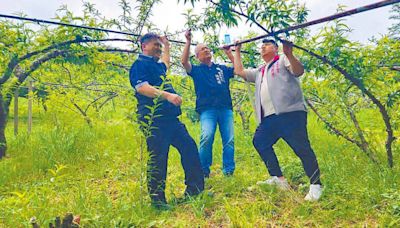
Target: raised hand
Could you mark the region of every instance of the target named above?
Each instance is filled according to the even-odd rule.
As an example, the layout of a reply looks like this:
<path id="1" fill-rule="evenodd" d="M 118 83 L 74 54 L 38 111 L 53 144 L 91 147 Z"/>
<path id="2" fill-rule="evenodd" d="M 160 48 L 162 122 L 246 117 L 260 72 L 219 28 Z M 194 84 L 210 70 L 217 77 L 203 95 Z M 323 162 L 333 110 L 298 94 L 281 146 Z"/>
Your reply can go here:
<path id="1" fill-rule="evenodd" d="M 169 41 L 167 37 L 168 36 L 162 36 L 161 35 L 160 40 L 164 47 L 169 47 L 170 45 Z"/>
<path id="2" fill-rule="evenodd" d="M 304 72 L 304 67 L 302 63 L 293 55 L 293 43 L 289 41 L 283 40 L 281 40 L 283 47 L 283 51 L 285 55 L 289 61 L 291 70 L 293 74 L 297 77 L 302 75 Z"/>
<path id="3" fill-rule="evenodd" d="M 281 40 L 283 47 L 283 53 L 288 57 L 293 56 L 293 44 L 290 42 L 285 40 Z"/>
<path id="4" fill-rule="evenodd" d="M 224 52 L 225 52 L 226 55 L 228 55 L 232 53 L 232 51 L 231 47 L 225 46 L 222 47 Z"/>
<path id="5" fill-rule="evenodd" d="M 235 41 L 235 51 L 236 51 L 240 52 L 241 48 L 241 44 L 238 43 L 241 41 Z"/>
<path id="6" fill-rule="evenodd" d="M 189 42 L 191 41 L 192 36 L 191 29 L 188 29 L 185 33 L 186 40 Z"/>

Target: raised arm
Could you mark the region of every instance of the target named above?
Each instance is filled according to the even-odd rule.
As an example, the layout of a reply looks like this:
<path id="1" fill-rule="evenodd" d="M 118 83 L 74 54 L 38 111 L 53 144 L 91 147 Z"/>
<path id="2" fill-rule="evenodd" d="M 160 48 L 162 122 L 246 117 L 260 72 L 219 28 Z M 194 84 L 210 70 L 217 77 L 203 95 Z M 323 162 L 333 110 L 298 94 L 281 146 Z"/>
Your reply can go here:
<path id="1" fill-rule="evenodd" d="M 283 51 L 288 60 L 290 64 L 291 69 L 294 75 L 298 77 L 302 75 L 304 72 L 304 67 L 302 63 L 293 55 L 292 45 L 290 42 L 286 41 L 282 41 L 283 47 Z"/>
<path id="2" fill-rule="evenodd" d="M 229 59 L 232 63 L 233 65 L 234 63 L 234 57 L 232 53 L 232 51 L 230 47 L 223 47 L 223 49 L 225 53 Z"/>
<path id="3" fill-rule="evenodd" d="M 167 37 L 165 36 L 160 37 L 160 39 L 162 43 L 164 48 L 163 49 L 162 58 L 161 56 L 161 61 L 164 62 L 167 67 L 167 70 L 170 66 L 170 44 Z"/>
<path id="4" fill-rule="evenodd" d="M 177 106 L 181 105 L 182 101 L 182 99 L 179 95 L 175 94 L 160 90 L 154 87 L 149 84 L 145 84 L 137 88 L 137 92 L 147 97 L 154 98 L 160 96 L 161 96 L 161 98 L 166 100 L 171 103 Z"/>
<path id="5" fill-rule="evenodd" d="M 241 44 L 239 44 L 234 47 L 236 47 L 235 51 L 234 62 L 233 60 L 234 66 L 234 73 L 239 76 L 246 80 L 247 80 L 245 72 L 243 66 L 241 58 Z"/>
<path id="6" fill-rule="evenodd" d="M 184 45 L 184 50 L 181 57 L 181 62 L 187 73 L 190 73 L 192 68 L 192 66 L 190 62 L 189 61 L 190 50 L 191 40 L 191 29 L 187 30 L 185 34 L 186 40 L 185 47 Z"/>

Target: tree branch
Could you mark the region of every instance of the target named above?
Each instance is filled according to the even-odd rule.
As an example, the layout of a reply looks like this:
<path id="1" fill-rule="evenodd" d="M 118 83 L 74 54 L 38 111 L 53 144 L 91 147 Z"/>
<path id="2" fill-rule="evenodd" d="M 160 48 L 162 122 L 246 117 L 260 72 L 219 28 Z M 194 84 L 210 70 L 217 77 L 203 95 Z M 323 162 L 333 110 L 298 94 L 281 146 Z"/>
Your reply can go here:
<path id="1" fill-rule="evenodd" d="M 97 51 L 102 52 L 118 52 L 125 53 L 138 54 L 138 52 L 134 50 L 121 49 L 115 48 L 107 48 L 105 49 L 100 49 Z"/>
<path id="2" fill-rule="evenodd" d="M 337 135 L 356 145 L 361 148 L 361 143 L 356 140 L 351 138 L 347 135 L 346 135 L 338 129 L 333 126 L 329 121 L 320 114 L 316 108 L 309 99 L 305 98 L 305 100 L 307 104 L 311 109 L 318 117 L 321 121 L 325 123 L 326 126 L 333 132 Z"/>
<path id="3" fill-rule="evenodd" d="M 244 17 L 249 20 L 253 22 L 255 24 L 261 29 L 262 29 L 264 32 L 269 33 L 271 32 L 269 31 L 263 26 L 254 19 L 250 18 L 248 15 L 243 13 L 243 10 L 240 11 L 242 12 L 237 11 L 234 9 L 230 8 L 229 10 L 234 13 L 235 13 L 240 16 Z M 205 0 L 215 5 L 216 6 L 223 7 L 218 3 L 214 2 L 213 0 Z"/>
<path id="4" fill-rule="evenodd" d="M 60 49 L 60 48 L 68 46 L 72 44 L 83 43 L 94 43 L 99 42 L 118 41 L 133 42 L 132 40 L 128 39 L 114 38 L 104 39 L 100 39 L 96 40 L 88 39 L 77 38 L 77 39 L 67 41 L 51 45 L 41 50 L 35 51 L 27 54 L 18 59 L 18 62 L 20 62 L 27 59 L 39 54 L 41 54 L 49 51 L 53 49 Z"/>
<path id="5" fill-rule="evenodd" d="M 13 55 L 13 56 L 8 64 L 6 69 L 1 78 L 0 79 L 0 85 L 4 84 L 10 77 L 11 76 L 13 71 L 18 64 L 18 59 L 17 55 Z"/>
<path id="6" fill-rule="evenodd" d="M 390 121 L 390 117 L 386 109 L 382 103 L 367 89 L 363 85 L 361 80 L 356 78 L 351 75 L 345 70 L 336 64 L 332 62 L 325 57 L 319 55 L 311 51 L 299 46 L 295 44 L 291 44 L 295 47 L 302 50 L 329 65 L 341 73 L 344 77 L 350 81 L 368 97 L 378 108 L 380 112 L 385 125 L 386 130 L 387 134 L 386 147 L 387 159 L 389 167 L 393 167 L 392 144 L 395 139 L 393 133 L 392 127 Z"/>

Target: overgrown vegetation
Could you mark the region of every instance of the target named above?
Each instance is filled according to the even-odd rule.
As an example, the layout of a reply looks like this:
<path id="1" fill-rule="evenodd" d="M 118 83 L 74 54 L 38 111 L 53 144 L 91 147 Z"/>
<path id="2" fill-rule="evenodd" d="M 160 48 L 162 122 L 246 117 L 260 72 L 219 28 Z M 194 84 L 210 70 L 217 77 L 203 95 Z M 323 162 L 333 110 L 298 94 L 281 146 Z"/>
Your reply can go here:
<path id="1" fill-rule="evenodd" d="M 224 177 L 220 170 L 221 153 L 214 153 L 213 173 L 206 183 L 206 193 L 182 205 L 176 202 L 183 192 L 183 172 L 177 151 L 170 152 L 167 188 L 167 197 L 174 208 L 165 212 L 158 212 L 151 208 L 143 191 L 144 159 L 143 137 L 135 116 L 136 103 L 128 78 L 129 65 L 135 60 L 138 49 L 137 37 L 110 38 L 105 33 L 66 27 L 55 27 L 0 19 L 0 159 L 0 227 L 28 226 L 30 218 L 35 216 L 39 224 L 46 226 L 57 217 L 69 212 L 81 215 L 81 225 L 91 227 L 168 226 L 305 226 L 400 226 L 399 145 L 395 139 L 399 137 L 400 95 L 398 3 L 392 9 L 394 23 L 387 36 L 372 39 L 368 45 L 350 41 L 347 36 L 351 31 L 342 20 L 330 22 L 314 37 L 305 29 L 286 34 L 293 42 L 307 72 L 301 79 L 309 108 L 309 136 L 319 160 L 323 182 L 326 187 L 321 201 L 312 204 L 303 200 L 308 184 L 299 161 L 284 142 L 279 142 L 276 151 L 293 191 L 281 192 L 275 189 L 255 186 L 256 181 L 269 177 L 251 142 L 256 125 L 253 118 L 248 85 L 236 78 L 231 86 L 235 115 L 235 140 L 237 171 L 233 177 Z M 241 19 L 261 30 L 251 32 L 243 37 L 253 37 L 263 32 L 275 31 L 293 24 L 306 21 L 308 11 L 296 1 L 225 1 L 206 1 L 210 5 L 201 16 L 190 11 L 186 14 L 188 27 L 209 34 L 203 37 L 215 50 L 215 57 L 221 62 L 223 57 L 219 51 L 219 26 L 236 26 Z M 76 17 L 64 5 L 57 13 L 57 21 L 125 30 L 139 34 L 156 28 L 151 22 L 152 7 L 160 1 L 138 1 L 133 4 L 120 0 L 122 15 L 116 19 L 106 19 L 96 10 L 95 5 L 84 2 L 84 16 Z M 184 100 L 182 120 L 195 140 L 199 140 L 199 126 L 194 108 L 194 91 L 192 81 L 186 77 L 171 76 L 171 82 Z M 11 101 L 15 92 L 26 98 L 27 79 L 35 81 L 33 131 L 29 136 L 26 132 L 27 100 L 20 97 L 20 133 L 15 137 L 11 123 L 14 114 Z M 257 44 L 251 43 L 242 48 L 249 53 L 243 55 L 246 66 L 258 66 Z M 180 45 L 172 45 L 172 76 L 183 72 L 178 65 L 181 49 Z M 122 41 L 129 45 L 126 49 L 116 48 L 109 43 Z M 169 38 L 180 40 L 183 33 L 174 31 Z M 220 137 L 216 137 L 215 151 L 221 151 Z M 195 6 L 199 1 L 187 1 Z"/>
<path id="2" fill-rule="evenodd" d="M 110 121 L 93 120 L 96 124 L 92 127 L 88 126 L 83 119 L 76 121 L 80 116 L 71 112 L 56 113 L 44 112 L 40 105 L 35 105 L 34 132 L 28 137 L 24 132 L 14 138 L 11 130 L 7 131 L 9 138 L 9 157 L 1 161 L 0 223 L 5 227 L 27 226 L 31 217 L 36 216 L 38 223 L 45 226 L 55 218 L 69 212 L 81 216 L 81 224 L 90 227 L 167 226 L 265 226 L 269 225 L 310 226 L 362 226 L 367 224 L 374 226 L 398 226 L 400 221 L 399 204 L 399 166 L 392 169 L 378 166 L 372 163 L 353 145 L 328 133 L 314 115 L 310 114 L 309 129 L 310 139 L 319 158 L 323 181 L 326 187 L 323 198 L 317 203 L 308 203 L 303 199 L 308 190 L 308 180 L 304 173 L 300 162 L 283 141 L 279 142 L 276 151 L 293 190 L 289 192 L 281 192 L 273 188 L 259 187 L 254 183 L 268 177 L 267 170 L 251 144 L 252 133 L 244 135 L 240 124 L 236 124 L 236 149 L 237 171 L 233 177 L 224 177 L 221 170 L 221 153 L 214 153 L 213 173 L 207 181 L 205 194 L 185 204 L 176 204 L 175 199 L 181 197 L 185 187 L 183 183 L 184 173 L 179 163 L 180 158 L 176 150 L 171 150 L 168 170 L 167 197 L 174 208 L 170 211 L 158 212 L 150 207 L 146 193 L 141 195 L 140 180 L 142 172 L 140 158 L 140 132 L 137 125 L 133 125 L 125 118 L 123 110 L 109 110 L 108 117 L 113 117 Z M 200 130 L 198 124 L 192 124 L 189 118 L 182 118 L 194 138 L 198 141 Z M 222 151 L 222 144 L 217 136 L 214 151 Z M 252 118 L 250 129 L 254 130 L 255 124 Z M 240 117 L 236 113 L 235 122 L 240 122 Z M 394 159 L 400 159 L 397 153 Z M 145 200 L 141 203 L 143 195 Z"/>

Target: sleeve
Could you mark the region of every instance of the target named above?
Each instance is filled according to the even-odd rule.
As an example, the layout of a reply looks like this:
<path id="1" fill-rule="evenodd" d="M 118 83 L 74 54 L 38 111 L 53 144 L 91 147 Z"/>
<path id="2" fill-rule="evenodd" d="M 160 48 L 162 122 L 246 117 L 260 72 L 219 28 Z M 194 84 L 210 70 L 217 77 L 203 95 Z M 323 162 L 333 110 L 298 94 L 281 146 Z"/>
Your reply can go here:
<path id="1" fill-rule="evenodd" d="M 244 70 L 246 78 L 247 78 L 247 81 L 251 82 L 255 82 L 256 80 L 257 75 L 259 74 L 259 69 L 257 68 L 253 68 L 255 69 L 248 69 Z"/>
<path id="2" fill-rule="evenodd" d="M 196 76 L 196 72 L 198 71 L 198 65 L 196 65 L 192 64 L 192 67 L 191 72 L 186 72 L 187 74 L 188 75 L 193 78 Z"/>
<path id="3" fill-rule="evenodd" d="M 149 84 L 148 80 L 149 80 L 148 76 L 148 72 L 144 69 L 143 64 L 139 64 L 135 63 L 131 66 L 129 78 L 130 78 L 130 82 L 133 88 L 137 91 L 140 87 L 144 85 Z"/>
<path id="4" fill-rule="evenodd" d="M 234 77 L 234 69 L 233 67 L 225 66 L 224 65 L 225 70 L 226 78 L 229 79 Z"/>
<path id="5" fill-rule="evenodd" d="M 284 65 L 289 72 L 294 75 L 291 65 L 287 57 L 285 56 L 283 57 Z"/>

